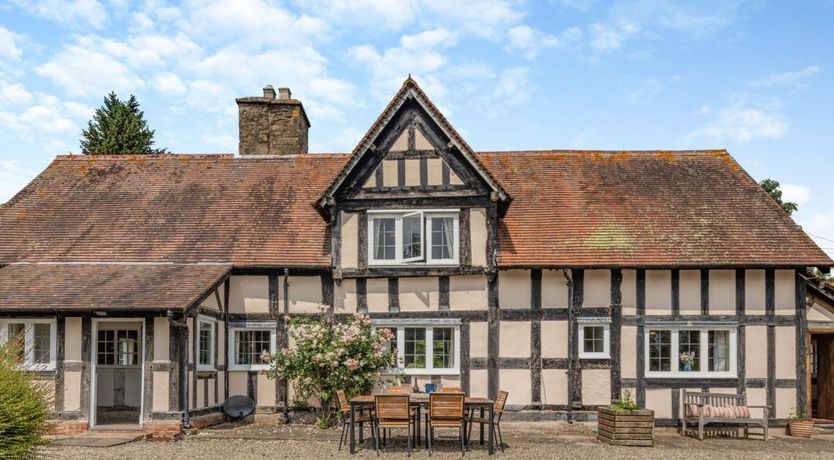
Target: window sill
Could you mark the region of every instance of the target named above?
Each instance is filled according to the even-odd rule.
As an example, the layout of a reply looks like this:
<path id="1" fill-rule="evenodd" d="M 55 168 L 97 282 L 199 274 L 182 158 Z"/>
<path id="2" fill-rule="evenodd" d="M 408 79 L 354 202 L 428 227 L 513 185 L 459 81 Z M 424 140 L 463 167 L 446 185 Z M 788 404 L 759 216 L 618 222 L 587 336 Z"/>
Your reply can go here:
<path id="1" fill-rule="evenodd" d="M 580 353 L 579 355 L 579 359 L 610 359 L 610 354 L 608 353 Z"/>
<path id="2" fill-rule="evenodd" d="M 460 375 L 460 370 L 456 368 L 448 369 L 417 369 L 411 368 L 413 369 L 399 369 L 393 370 L 388 372 L 388 375 L 403 375 L 416 376 L 439 375 Z"/>
<path id="3" fill-rule="evenodd" d="M 455 260 L 454 261 L 442 262 L 433 261 L 431 262 L 411 262 L 393 263 L 385 261 L 368 261 L 368 268 L 410 268 L 408 267 L 422 268 L 447 267 L 459 265 L 459 261 Z"/>
<path id="4" fill-rule="evenodd" d="M 199 372 L 213 372 L 217 371 L 216 367 L 213 365 L 198 365 L 196 369 Z"/>
<path id="5" fill-rule="evenodd" d="M 646 372 L 645 377 L 648 378 L 658 378 L 681 379 L 717 379 L 738 378 L 737 373 L 731 372 L 712 373 L 706 372 L 689 372 L 681 371 L 679 372 Z"/>
<path id="6" fill-rule="evenodd" d="M 268 365 L 233 365 L 228 368 L 228 371 L 262 371 L 267 370 L 271 367 Z"/>

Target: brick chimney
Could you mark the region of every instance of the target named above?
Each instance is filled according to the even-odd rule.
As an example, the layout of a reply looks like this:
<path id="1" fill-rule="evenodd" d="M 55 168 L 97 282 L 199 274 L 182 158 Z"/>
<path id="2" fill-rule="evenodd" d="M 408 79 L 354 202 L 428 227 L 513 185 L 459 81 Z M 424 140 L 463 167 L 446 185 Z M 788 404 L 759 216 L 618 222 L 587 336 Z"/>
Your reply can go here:
<path id="1" fill-rule="evenodd" d="M 310 124 L 301 101 L 292 98 L 290 88 L 279 88 L 277 99 L 275 90 L 270 84 L 263 88 L 263 96 L 247 97 L 236 99 L 239 110 L 239 155 L 288 155 L 308 153 L 308 132 Z"/>

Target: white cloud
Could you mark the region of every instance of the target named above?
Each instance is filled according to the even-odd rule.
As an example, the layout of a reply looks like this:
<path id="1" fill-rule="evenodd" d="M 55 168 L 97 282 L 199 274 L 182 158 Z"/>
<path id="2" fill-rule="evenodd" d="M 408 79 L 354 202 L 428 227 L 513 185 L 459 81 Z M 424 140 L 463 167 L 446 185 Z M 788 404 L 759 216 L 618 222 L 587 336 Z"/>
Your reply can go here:
<path id="1" fill-rule="evenodd" d="M 627 101 L 632 104 L 638 104 L 647 102 L 659 95 L 663 92 L 665 86 L 663 82 L 657 79 L 650 78 L 648 79 L 644 79 L 634 84 L 631 88 L 626 91 L 625 96 Z"/>
<path id="2" fill-rule="evenodd" d="M 89 26 L 100 28 L 104 25 L 108 17 L 107 9 L 98 0 L 39 0 L 35 1 L 25 0 L 12 0 L 11 3 L 31 14 L 58 23 L 79 28 Z"/>
<path id="3" fill-rule="evenodd" d="M 185 94 L 186 90 L 186 87 L 180 77 L 173 73 L 169 72 L 165 72 L 156 75 L 153 79 L 152 84 L 154 88 L 161 94 L 166 95 L 179 96 Z"/>
<path id="4" fill-rule="evenodd" d="M 756 87 L 787 87 L 793 89 L 802 89 L 808 87 L 808 80 L 820 72 L 821 68 L 816 65 L 811 65 L 798 70 L 781 73 L 771 74 L 761 78 L 751 81 L 750 85 Z"/>
<path id="5" fill-rule="evenodd" d="M 730 106 L 717 111 L 714 119 L 705 124 L 705 126 L 689 134 L 689 140 L 702 139 L 716 143 L 731 142 L 740 144 L 759 139 L 780 139 L 788 132 L 790 125 L 786 118 L 780 113 L 759 108 L 740 106 Z"/>
<path id="6" fill-rule="evenodd" d="M 447 47 L 454 45 L 457 39 L 457 35 L 444 28 L 428 30 L 412 35 L 406 35 L 402 36 L 400 41 L 402 46 L 406 48 L 419 50 L 424 48 Z"/>
<path id="7" fill-rule="evenodd" d="M 629 22 L 616 22 L 618 23 L 607 24 L 597 23 L 591 26 L 592 38 L 590 44 L 592 49 L 598 52 L 603 52 L 617 50 L 623 47 L 628 39 L 637 34 L 641 30 L 638 26 Z"/>
<path id="8" fill-rule="evenodd" d="M 811 199 L 811 189 L 805 186 L 792 184 L 780 184 L 780 189 L 783 194 L 783 199 L 786 201 L 793 202 L 799 205 L 804 205 Z"/>
<path id="9" fill-rule="evenodd" d="M 515 52 L 530 60 L 535 59 L 541 51 L 546 48 L 575 46 L 582 37 L 582 31 L 577 27 L 572 27 L 564 31 L 559 37 L 544 33 L 538 30 L 525 25 L 519 25 L 509 29 L 507 33 L 507 44 L 504 49 L 510 52 Z"/>
<path id="10" fill-rule="evenodd" d="M 35 69 L 38 74 L 51 80 L 53 84 L 62 88 L 68 95 L 75 96 L 104 95 L 110 91 L 123 92 L 133 91 L 144 85 L 144 81 L 124 64 L 122 60 L 99 50 L 87 48 L 83 40 L 78 44 L 67 45 L 59 53 Z"/>
<path id="11" fill-rule="evenodd" d="M 0 161 L 0 204 L 4 203 L 14 196 L 18 192 L 35 176 L 36 171 L 28 169 L 13 161 Z"/>
<path id="12" fill-rule="evenodd" d="M 19 47 L 21 39 L 20 35 L 17 34 L 4 27 L 0 26 L 0 67 L 2 67 L 3 61 L 16 61 L 20 59 L 22 52 Z"/>
<path id="13" fill-rule="evenodd" d="M 502 102 L 507 105 L 519 105 L 528 101 L 530 97 L 531 93 L 530 69 L 526 67 L 514 67 L 502 71 L 495 86 L 493 93 L 493 98 Z"/>
<path id="14" fill-rule="evenodd" d="M 16 106 L 30 103 L 34 97 L 21 83 L 10 83 L 0 80 L 0 108 L 12 106 Z"/>

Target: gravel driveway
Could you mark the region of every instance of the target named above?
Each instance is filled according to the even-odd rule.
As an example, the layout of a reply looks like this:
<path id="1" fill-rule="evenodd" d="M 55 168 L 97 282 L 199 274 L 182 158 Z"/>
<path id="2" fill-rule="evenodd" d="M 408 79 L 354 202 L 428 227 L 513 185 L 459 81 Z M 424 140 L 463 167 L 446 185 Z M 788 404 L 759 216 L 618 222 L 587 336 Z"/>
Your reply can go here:
<path id="1" fill-rule="evenodd" d="M 768 443 L 755 439 L 709 439 L 704 442 L 682 438 L 672 431 L 658 430 L 655 448 L 631 448 L 613 447 L 596 442 L 593 437 L 592 427 L 579 425 L 566 426 L 551 422 L 538 424 L 524 423 L 513 424 L 507 423 L 504 429 L 508 446 L 503 454 L 499 450 L 493 458 L 544 459 L 558 458 L 585 459 L 691 459 L 695 458 L 736 459 L 762 458 L 785 459 L 801 458 L 834 459 L 834 435 L 819 435 L 813 440 L 802 440 L 776 435 Z M 338 432 L 333 430 L 322 432 L 314 429 L 295 427 L 291 433 L 285 428 L 251 426 L 206 430 L 179 442 L 169 443 L 137 442 L 106 448 L 54 447 L 45 452 L 49 458 L 68 459 L 105 459 L 122 460 L 135 459 L 200 458 L 225 460 L 240 459 L 264 459 L 377 458 L 370 442 L 353 458 L 344 451 L 337 452 Z M 455 442 L 450 440 L 439 443 L 433 458 L 460 458 Z M 395 442 L 379 458 L 406 458 L 405 446 L 403 442 Z M 464 458 L 488 458 L 486 451 L 474 445 Z M 412 458 L 428 458 L 428 451 L 422 449 L 414 452 Z M 295 440 L 281 439 L 290 436 Z"/>

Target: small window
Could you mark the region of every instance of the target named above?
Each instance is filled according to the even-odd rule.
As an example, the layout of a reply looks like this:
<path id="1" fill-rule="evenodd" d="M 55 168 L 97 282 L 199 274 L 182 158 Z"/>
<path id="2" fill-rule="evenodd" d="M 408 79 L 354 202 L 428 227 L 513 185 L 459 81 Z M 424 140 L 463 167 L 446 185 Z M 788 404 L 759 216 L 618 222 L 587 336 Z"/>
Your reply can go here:
<path id="1" fill-rule="evenodd" d="M 579 357 L 587 359 L 610 359 L 610 326 L 607 318 L 583 318 L 578 321 L 579 325 L 579 342 L 580 346 Z"/>
<path id="2" fill-rule="evenodd" d="M 457 211 L 408 211 L 376 212 L 370 211 L 368 219 L 368 228 L 370 243 L 368 248 L 369 264 L 382 265 L 413 264 L 418 263 L 440 265 L 458 263 L 458 249 L 459 215 Z"/>
<path id="3" fill-rule="evenodd" d="M 99 329 L 97 333 L 97 365 L 104 366 L 133 367 L 139 365 L 139 339 L 137 330 L 103 330 Z"/>
<path id="4" fill-rule="evenodd" d="M 701 327 L 701 328 L 667 326 L 660 328 L 649 328 L 646 337 L 646 350 L 647 356 L 646 375 L 650 377 L 700 378 L 709 377 L 735 377 L 736 332 L 734 328 Z"/>
<path id="5" fill-rule="evenodd" d="M 214 370 L 215 331 L 216 325 L 215 320 L 205 317 L 198 317 L 198 323 L 199 327 L 198 332 L 198 362 L 197 360 L 198 369 L 207 370 Z"/>
<path id="6" fill-rule="evenodd" d="M 230 330 L 230 347 L 229 352 L 232 360 L 231 367 L 240 370 L 262 370 L 268 368 L 268 363 L 264 362 L 262 357 L 265 352 L 273 355 L 275 348 L 273 330 L 264 328 L 234 328 Z"/>
<path id="7" fill-rule="evenodd" d="M 428 323 L 424 320 L 413 323 L 407 320 L 405 325 L 381 324 L 375 327 L 388 329 L 394 333 L 388 348 L 397 354 L 397 362 L 403 367 L 399 371 L 409 375 L 459 375 L 460 325 L 436 324 Z"/>
<path id="8" fill-rule="evenodd" d="M 17 359 L 21 366 L 37 370 L 54 370 L 56 355 L 55 347 L 56 343 L 56 324 L 54 320 L 0 320 L 0 341 L 15 340 L 20 341 L 21 347 L 17 350 L 18 354 Z"/>

